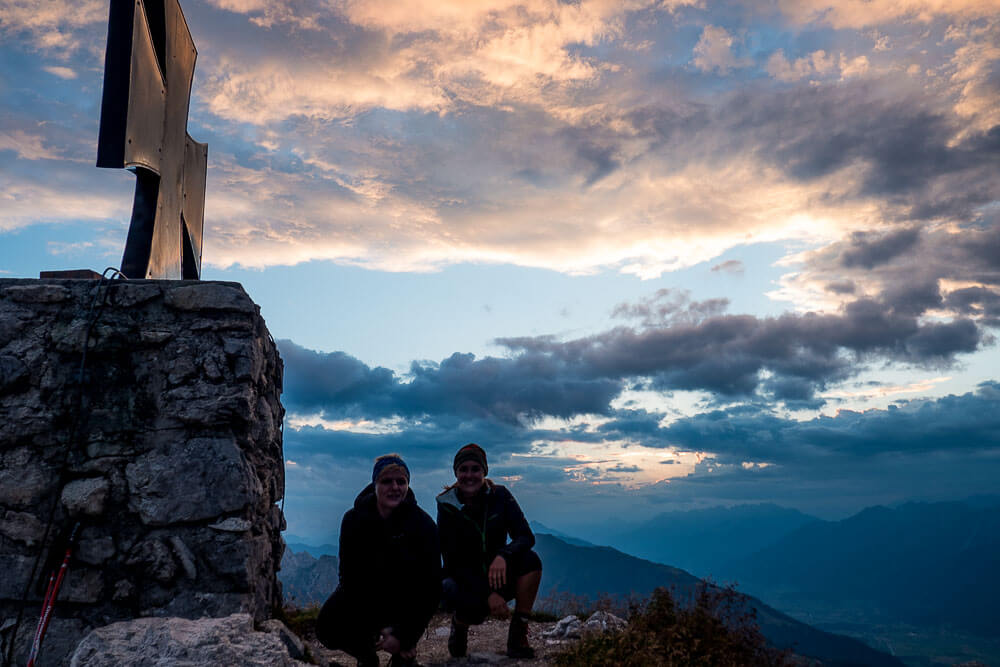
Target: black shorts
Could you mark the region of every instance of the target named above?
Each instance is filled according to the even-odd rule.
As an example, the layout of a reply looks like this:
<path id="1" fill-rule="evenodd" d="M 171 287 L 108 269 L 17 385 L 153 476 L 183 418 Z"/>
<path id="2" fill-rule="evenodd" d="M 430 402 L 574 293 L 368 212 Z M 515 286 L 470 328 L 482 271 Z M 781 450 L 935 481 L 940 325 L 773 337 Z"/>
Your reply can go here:
<path id="1" fill-rule="evenodd" d="M 458 616 L 460 620 L 473 624 L 482 623 L 490 613 L 488 601 L 489 594 L 493 591 L 489 585 L 486 573 L 472 579 L 446 578 L 442 583 L 442 591 L 445 608 Z M 506 584 L 500 589 L 495 591 L 507 601 L 513 600 L 516 593 L 516 582 L 522 576 L 529 573 L 542 570 L 541 560 L 533 550 L 504 557 L 507 564 Z"/>

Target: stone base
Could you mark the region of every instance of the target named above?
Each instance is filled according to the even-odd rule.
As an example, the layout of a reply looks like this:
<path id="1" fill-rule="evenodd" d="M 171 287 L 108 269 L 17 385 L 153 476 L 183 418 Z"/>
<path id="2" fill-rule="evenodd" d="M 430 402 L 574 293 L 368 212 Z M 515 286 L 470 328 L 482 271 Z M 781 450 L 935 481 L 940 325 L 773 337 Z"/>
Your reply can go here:
<path id="1" fill-rule="evenodd" d="M 276 575 L 282 552 L 283 515 L 277 505 L 284 493 L 280 400 L 283 366 L 258 309 L 236 283 L 168 281 L 0 280 L 0 572 L 0 636 L 5 650 L 34 561 L 42 554 L 40 574 L 32 584 L 18 636 L 17 664 L 21 664 L 37 620 L 47 572 L 62 559 L 58 538 L 79 522 L 79 539 L 45 644 L 43 664 L 65 664 L 73 647 L 89 630 L 119 620 L 145 616 L 198 617 L 245 613 L 260 622 L 282 598 Z M 76 382 L 87 345 L 82 386 Z M 53 524 L 47 543 L 42 541 L 50 518 Z"/>

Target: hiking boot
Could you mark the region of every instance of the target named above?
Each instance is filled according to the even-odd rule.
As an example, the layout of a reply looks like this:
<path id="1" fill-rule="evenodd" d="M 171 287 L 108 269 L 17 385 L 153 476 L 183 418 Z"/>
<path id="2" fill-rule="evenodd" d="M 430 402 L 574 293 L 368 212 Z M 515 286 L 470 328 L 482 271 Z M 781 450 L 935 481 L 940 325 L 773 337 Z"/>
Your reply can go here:
<path id="1" fill-rule="evenodd" d="M 515 612 L 512 616 L 510 621 L 507 644 L 507 655 L 512 658 L 519 659 L 529 659 L 534 658 L 535 654 L 534 650 L 530 645 L 528 641 L 528 616 L 519 612 Z"/>
<path id="2" fill-rule="evenodd" d="M 456 658 L 467 656 L 468 642 L 468 632 L 469 626 L 461 623 L 453 616 L 447 646 L 450 655 Z"/>

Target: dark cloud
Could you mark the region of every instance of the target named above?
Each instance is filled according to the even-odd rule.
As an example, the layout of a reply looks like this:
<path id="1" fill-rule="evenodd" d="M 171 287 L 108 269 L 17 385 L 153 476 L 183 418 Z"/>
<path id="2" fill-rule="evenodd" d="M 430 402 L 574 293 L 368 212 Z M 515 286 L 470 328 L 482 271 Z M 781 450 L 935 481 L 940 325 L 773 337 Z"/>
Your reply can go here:
<path id="1" fill-rule="evenodd" d="M 831 457 L 845 457 L 852 460 L 886 454 L 927 454 L 933 452 L 995 451 L 1000 449 L 1000 383 L 986 381 L 974 392 L 958 396 L 952 395 L 940 399 L 911 401 L 891 406 L 886 410 L 853 411 L 843 410 L 833 417 L 824 416 L 802 422 L 779 417 L 765 410 L 719 410 L 676 421 L 661 431 L 662 439 L 684 449 L 714 452 L 722 463 L 735 463 L 750 460 L 783 464 L 807 461 L 818 464 L 832 463 Z"/>
<path id="2" fill-rule="evenodd" d="M 711 272 L 722 272 L 734 274 L 743 274 L 745 269 L 743 262 L 738 260 L 728 260 L 716 265 L 711 268 Z"/>
<path id="3" fill-rule="evenodd" d="M 639 320 L 643 326 L 649 327 L 701 321 L 708 317 L 720 315 L 726 311 L 730 302 L 728 298 L 717 298 L 700 301 L 692 301 L 688 290 L 664 288 L 658 290 L 650 297 L 644 299 L 637 303 L 620 303 L 612 310 L 612 317 Z"/>
<path id="4" fill-rule="evenodd" d="M 910 228 L 896 231 L 881 235 L 856 231 L 851 237 L 849 244 L 843 251 L 841 259 L 844 266 L 849 267 L 859 266 L 870 269 L 879 264 L 883 264 L 913 247 L 919 239 L 919 230 Z"/>
<path id="5" fill-rule="evenodd" d="M 750 395 L 761 386 L 761 374 L 766 371 L 776 378 L 769 385 L 785 396 L 807 401 L 813 390 L 855 374 L 866 359 L 880 358 L 891 361 L 934 365 L 949 364 L 956 354 L 975 351 L 982 334 L 971 320 L 923 323 L 911 308 L 896 310 L 894 305 L 867 298 L 849 303 L 839 314 L 786 314 L 772 319 L 743 315 L 714 316 L 699 322 L 644 330 L 620 328 L 598 335 L 563 343 L 547 338 L 504 338 L 497 342 L 525 356 L 556 359 L 586 376 L 622 379 L 636 376 L 652 378 L 654 387 L 661 389 L 706 390 L 727 396 Z"/>
<path id="6" fill-rule="evenodd" d="M 372 368 L 342 352 L 322 353 L 304 349 L 285 339 L 279 345 L 286 367 L 285 401 L 292 410 L 323 413 L 329 416 L 362 416 L 370 418 L 386 418 L 394 416 L 453 415 L 513 423 L 546 415 L 567 417 L 582 413 L 603 413 L 610 402 L 622 389 L 618 379 L 587 376 L 556 358 L 539 355 L 521 355 L 514 358 L 476 358 L 471 354 L 456 353 L 439 363 L 415 362 L 411 365 L 409 381 L 404 381 L 386 368 Z"/>

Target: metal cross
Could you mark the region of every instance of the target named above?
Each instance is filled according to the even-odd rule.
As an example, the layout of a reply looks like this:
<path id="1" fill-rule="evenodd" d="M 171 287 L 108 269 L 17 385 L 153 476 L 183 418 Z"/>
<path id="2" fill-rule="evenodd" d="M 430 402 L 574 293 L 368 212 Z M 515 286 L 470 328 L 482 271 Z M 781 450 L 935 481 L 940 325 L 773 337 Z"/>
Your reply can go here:
<path id="1" fill-rule="evenodd" d="M 131 221 L 120 271 L 129 278 L 196 279 L 200 277 L 208 145 L 195 142 L 187 133 L 188 106 L 197 52 L 178 0 L 111 0 L 97 167 L 132 169 L 137 180 Z"/>

